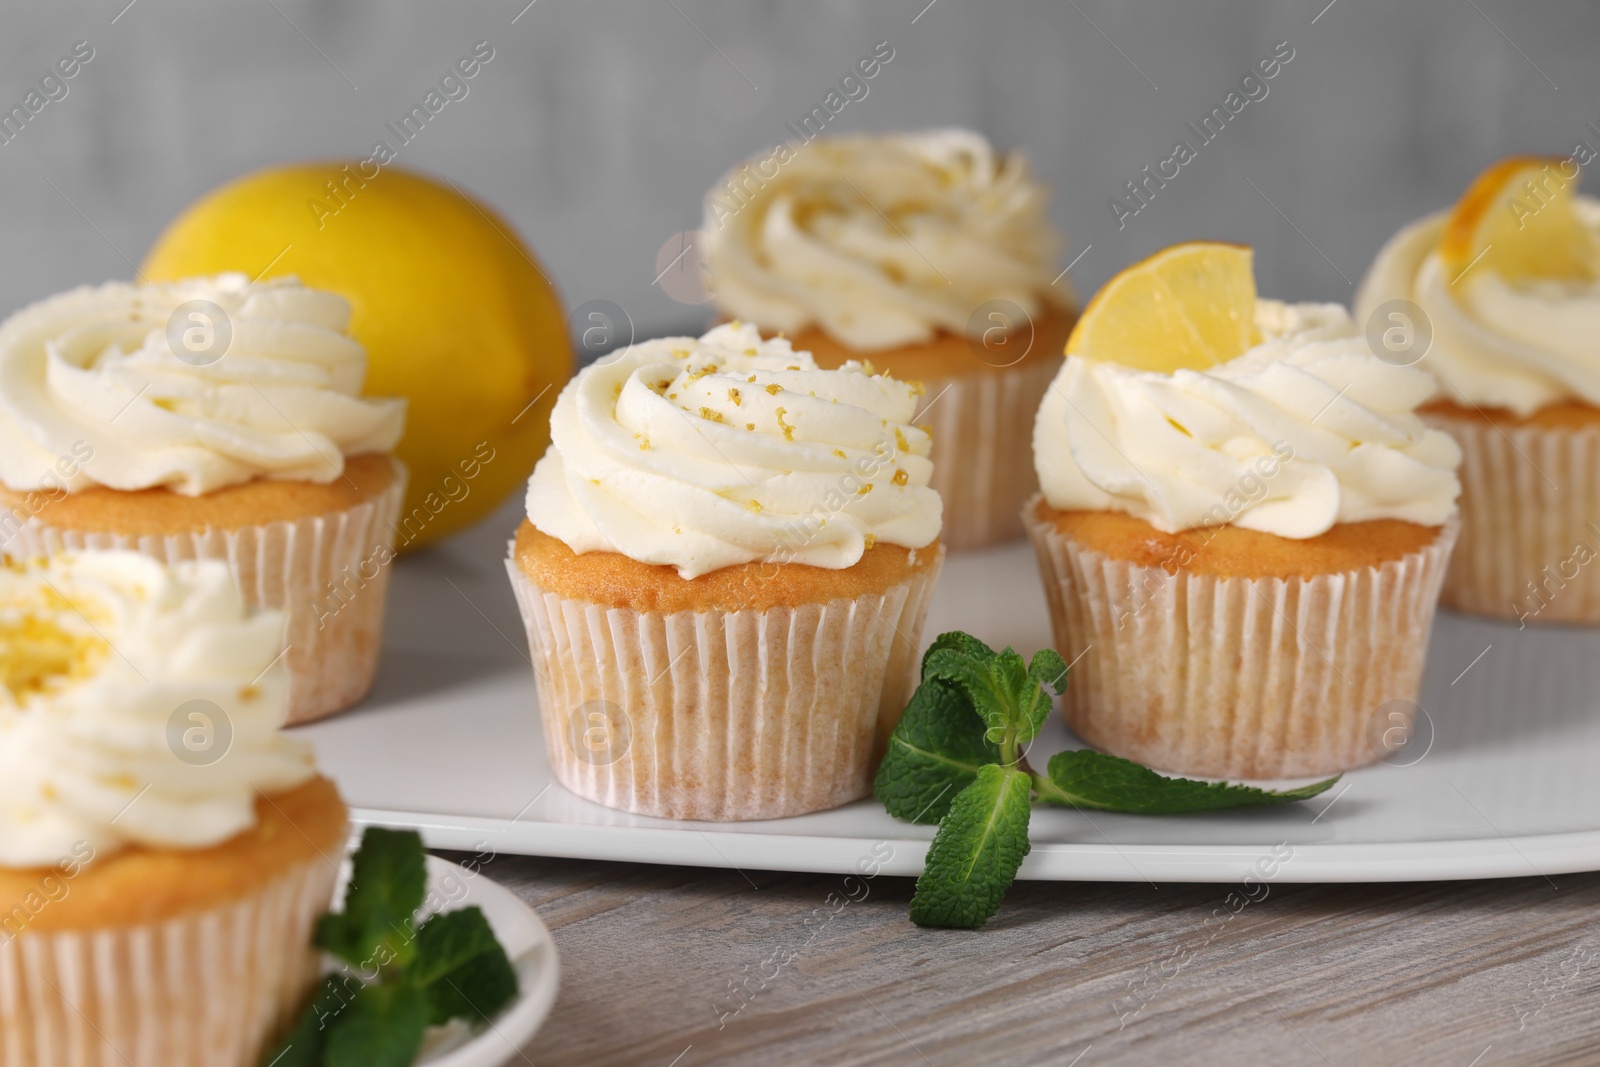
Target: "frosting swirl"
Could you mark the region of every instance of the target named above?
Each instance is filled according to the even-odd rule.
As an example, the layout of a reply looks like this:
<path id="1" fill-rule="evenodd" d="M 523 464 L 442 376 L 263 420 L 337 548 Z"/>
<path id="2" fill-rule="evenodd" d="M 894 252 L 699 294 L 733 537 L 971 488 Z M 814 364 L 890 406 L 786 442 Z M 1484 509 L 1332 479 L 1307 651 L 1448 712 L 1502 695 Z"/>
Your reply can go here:
<path id="1" fill-rule="evenodd" d="M 73 290 L 29 306 L 0 324 L 0 483 L 17 492 L 59 487 L 52 470 L 62 456 L 90 454 L 65 485 L 72 492 L 97 484 L 124 491 L 164 486 L 187 496 L 258 478 L 328 482 L 342 474 L 344 455 L 392 450 L 403 430 L 404 400 L 361 398 L 366 353 L 346 332 L 350 305 L 338 295 L 304 288 L 290 278 L 252 284 L 240 273 L 166 284 L 136 285 L 117 283 Z M 181 359 L 168 339 L 170 319 L 189 301 L 205 301 L 221 310 L 176 323 L 177 332 L 212 343 L 219 351 Z"/>
<path id="2" fill-rule="evenodd" d="M 940 331 L 967 334 L 972 313 L 985 301 L 1005 298 L 1035 316 L 1048 303 L 1067 304 L 1071 297 L 1063 286 L 1052 286 L 1059 240 L 1045 213 L 1046 196 L 1020 152 L 1000 157 L 980 134 L 962 130 L 939 130 L 913 134 L 838 137 L 778 148 L 773 175 L 761 169 L 769 160 L 752 158 L 730 172 L 706 197 L 703 238 L 710 289 L 722 310 L 768 329 L 794 333 L 814 324 L 842 343 L 864 351 L 927 341 Z"/>
<path id="3" fill-rule="evenodd" d="M 1491 269 L 1470 270 L 1460 278 L 1449 278 L 1435 250 L 1450 213 L 1442 211 L 1404 227 L 1381 250 L 1360 287 L 1354 304 L 1358 321 L 1365 322 L 1379 305 L 1391 299 L 1411 299 L 1427 316 L 1433 332 L 1432 344 L 1419 365 L 1435 374 L 1447 396 L 1464 405 L 1503 408 L 1523 416 L 1557 401 L 1575 399 L 1600 407 L 1600 284 L 1564 284 L 1551 281 L 1515 286 Z M 1600 200 L 1580 196 L 1575 204 L 1579 217 L 1600 242 Z"/>
<path id="4" fill-rule="evenodd" d="M 288 712 L 289 675 L 281 659 L 285 618 L 275 611 L 247 613 L 227 565 L 216 561 L 187 562 L 171 567 L 131 551 L 58 556 L 39 566 L 0 566 L 0 866 L 25 867 L 51 865 L 81 841 L 102 855 L 128 845 L 198 849 L 220 843 L 254 824 L 256 791 L 279 792 L 307 780 L 313 772 L 308 747 L 278 732 Z M 209 745 L 228 746 L 214 757 Z"/>
<path id="5" fill-rule="evenodd" d="M 1045 498 L 1059 510 L 1111 510 L 1131 514 L 1168 533 L 1224 523 L 1295 539 L 1316 537 L 1337 523 L 1390 517 L 1425 525 L 1442 525 L 1455 510 L 1461 452 L 1448 434 L 1427 428 L 1414 410 L 1435 391 L 1431 377 L 1416 368 L 1390 365 L 1373 355 L 1341 306 L 1258 302 L 1256 322 L 1265 340 L 1234 360 L 1206 371 L 1181 370 L 1169 375 L 1070 357 L 1038 410 L 1034 437 L 1035 459 Z"/>
<path id="6" fill-rule="evenodd" d="M 929 545 L 939 533 L 942 505 L 930 482 L 929 434 L 911 425 L 921 390 L 852 362 L 837 370 L 819 370 L 809 353 L 794 351 L 786 340 L 763 340 L 756 326 L 737 323 L 718 327 L 701 338 L 665 338 L 637 344 L 584 369 L 563 389 L 552 416 L 552 444 L 531 477 L 526 506 L 531 524 L 579 553 L 610 550 L 644 563 L 673 565 L 685 580 L 728 566 L 756 562 L 793 562 L 834 569 L 850 567 L 877 541 L 913 548 Z"/>

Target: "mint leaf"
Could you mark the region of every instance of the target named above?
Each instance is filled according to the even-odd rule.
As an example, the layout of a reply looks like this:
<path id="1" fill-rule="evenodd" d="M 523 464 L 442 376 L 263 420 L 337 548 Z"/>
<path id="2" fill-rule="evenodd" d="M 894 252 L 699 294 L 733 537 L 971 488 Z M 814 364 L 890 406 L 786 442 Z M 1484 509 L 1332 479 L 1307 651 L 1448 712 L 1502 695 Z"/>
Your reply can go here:
<path id="1" fill-rule="evenodd" d="M 984 724 L 962 691 L 932 678 L 920 684 L 891 736 L 874 783 L 874 794 L 892 816 L 916 823 L 938 823 L 949 809 L 958 794 L 973 781 L 982 765 L 999 762 L 1000 749 L 986 738 Z"/>
<path id="2" fill-rule="evenodd" d="M 964 692 L 987 727 L 987 737 L 990 742 L 1002 745 L 1014 737 L 1013 702 L 1007 687 L 991 668 L 995 661 L 995 653 L 985 657 L 949 647 L 930 651 L 924 661 L 924 680 L 934 678 L 948 683 Z"/>
<path id="3" fill-rule="evenodd" d="M 989 665 L 989 672 L 994 681 L 997 696 L 1005 714 L 1005 721 L 1020 743 L 1032 738 L 1033 725 L 1027 712 L 1028 690 L 1038 688 L 1030 683 L 1026 661 L 1009 646 L 994 656 Z"/>
<path id="4" fill-rule="evenodd" d="M 262 1058 L 263 1067 L 321 1067 L 323 1056 L 329 1026 L 342 1012 L 359 983 L 342 975 L 330 974 L 321 980 L 312 999 L 286 1038 Z"/>
<path id="5" fill-rule="evenodd" d="M 353 870 L 343 913 L 325 915 L 316 926 L 314 944 L 357 968 L 405 967 L 415 950 L 412 941 L 414 914 L 423 902 L 426 878 L 425 862 L 421 837 L 415 832 L 368 827 L 353 860 Z"/>
<path id="6" fill-rule="evenodd" d="M 1031 663 L 1025 664 L 1020 654 L 1008 647 L 995 656 L 990 668 L 1003 691 L 1008 694 L 1011 706 L 1009 714 L 1015 729 L 1017 742 L 1024 744 L 1032 740 L 1043 726 L 1052 708 L 1051 694 L 1065 691 L 1066 664 L 1055 650 L 1047 649 L 1036 652 Z"/>
<path id="7" fill-rule="evenodd" d="M 503 952 L 482 910 L 474 906 L 454 912 L 432 915 L 417 931 L 418 952 L 409 976 L 425 988 L 474 958 L 487 952 Z"/>
<path id="8" fill-rule="evenodd" d="M 474 958 L 427 989 L 431 1018 L 435 1026 L 454 1018 L 486 1022 L 498 1015 L 518 994 L 518 981 L 515 971 L 502 951 L 498 954 L 485 954 Z"/>
<path id="9" fill-rule="evenodd" d="M 1026 673 L 1027 681 L 1026 694 L 1023 699 L 1024 717 L 1030 724 L 1029 733 L 1020 739 L 1024 742 L 1032 740 L 1045 723 L 1052 709 L 1052 694 L 1059 695 L 1065 692 L 1067 685 L 1068 666 L 1058 652 L 1049 648 L 1036 651 L 1028 665 Z"/>
<path id="10" fill-rule="evenodd" d="M 429 1006 L 429 1022 L 437 1026 L 453 1018 L 491 1019 L 518 994 L 517 975 L 480 908 L 472 907 L 431 917 L 417 932 L 417 955 L 409 977 L 425 990 Z"/>
<path id="11" fill-rule="evenodd" d="M 1295 802 L 1321 794 L 1338 781 L 1338 776 L 1294 790 L 1272 791 L 1235 784 L 1206 782 L 1163 776 L 1132 761 L 1091 750 L 1059 752 L 1048 762 L 1048 777 L 1034 775 L 1041 801 L 1080 808 L 1142 814 L 1174 814 Z"/>
<path id="12" fill-rule="evenodd" d="M 994 656 L 994 650 L 980 640 L 962 631 L 951 631 L 940 635 L 931 643 L 924 655 L 922 663 L 922 678 L 928 678 L 928 659 L 936 652 L 947 649 L 952 650 L 985 662 Z"/>
<path id="13" fill-rule="evenodd" d="M 969 929 L 983 925 L 995 912 L 1030 848 L 1028 838 L 1032 777 L 1026 772 L 990 763 L 979 770 L 973 783 L 961 792 L 942 821 L 927 854 L 925 870 L 918 879 L 909 915 L 917 925 Z"/>
<path id="14" fill-rule="evenodd" d="M 327 1035 L 323 1063 L 327 1067 L 412 1067 L 419 1053 L 428 1021 L 428 1005 L 424 992 L 409 981 L 360 988 Z"/>
<path id="15" fill-rule="evenodd" d="M 1065 686 L 1066 665 L 1053 650 L 1041 650 L 1029 665 L 1009 646 L 996 654 L 975 639 L 955 640 L 956 635 L 941 635 L 942 646 L 931 648 L 924 660 L 924 680 L 936 678 L 962 689 L 986 724 L 988 740 L 1000 746 L 1001 762 L 1009 765 L 1016 762 L 1016 747 L 1033 739 L 1046 720 L 1052 705 L 1048 689 L 1059 694 Z"/>

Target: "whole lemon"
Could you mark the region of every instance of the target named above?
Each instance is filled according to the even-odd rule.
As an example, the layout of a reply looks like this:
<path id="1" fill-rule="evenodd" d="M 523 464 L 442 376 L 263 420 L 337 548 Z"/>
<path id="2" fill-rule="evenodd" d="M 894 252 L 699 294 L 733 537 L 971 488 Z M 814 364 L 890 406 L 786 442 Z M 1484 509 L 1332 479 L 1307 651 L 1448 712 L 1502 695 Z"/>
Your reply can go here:
<path id="1" fill-rule="evenodd" d="M 523 484 L 549 442 L 549 416 L 560 387 L 572 374 L 573 356 L 558 295 L 539 264 L 504 219 L 460 191 L 415 173 L 367 162 L 285 165 L 246 175 L 205 195 L 171 222 L 144 258 L 143 273 L 154 282 L 239 270 L 252 278 L 292 275 L 308 286 L 338 293 L 352 304 L 351 333 L 368 351 L 367 393 L 408 398 L 406 429 L 396 452 L 412 476 L 396 539 L 401 551 L 430 544 L 481 519 Z"/>

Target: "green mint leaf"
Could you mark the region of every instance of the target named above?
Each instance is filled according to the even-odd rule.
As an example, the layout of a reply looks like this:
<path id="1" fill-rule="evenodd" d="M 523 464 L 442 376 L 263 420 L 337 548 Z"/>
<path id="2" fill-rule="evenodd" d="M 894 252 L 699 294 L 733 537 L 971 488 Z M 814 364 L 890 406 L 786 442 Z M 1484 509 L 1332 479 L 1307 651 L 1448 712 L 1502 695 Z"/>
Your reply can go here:
<path id="1" fill-rule="evenodd" d="M 1026 676 L 1027 681 L 1025 694 L 1022 698 L 1023 718 L 1029 725 L 1027 734 L 1019 739 L 1024 743 L 1033 739 L 1046 722 L 1053 706 L 1051 696 L 1063 694 L 1067 685 L 1068 666 L 1055 649 L 1043 649 L 1036 652 L 1027 666 Z"/>
<path id="2" fill-rule="evenodd" d="M 518 994 L 518 980 L 514 969 L 480 908 L 472 907 L 431 917 L 417 932 L 417 957 L 407 976 L 426 991 L 430 1024 L 440 1025 L 454 1018 L 491 1020 Z"/>
<path id="3" fill-rule="evenodd" d="M 993 650 L 980 640 L 962 631 L 951 631 L 940 635 L 932 642 L 924 654 L 922 665 L 922 678 L 928 677 L 928 659 L 936 652 L 949 649 L 986 663 L 994 654 Z"/>
<path id="4" fill-rule="evenodd" d="M 1012 705 L 1007 688 L 991 667 L 996 661 L 994 653 L 985 658 L 948 646 L 931 652 L 924 660 L 924 677 L 943 681 L 959 689 L 967 696 L 976 712 L 986 725 L 988 741 L 1003 745 L 1012 735 L 1013 724 Z"/>
<path id="5" fill-rule="evenodd" d="M 482 910 L 475 906 L 457 911 L 432 915 L 417 931 L 418 952 L 408 975 L 419 985 L 425 987 L 478 956 L 488 952 L 499 951 L 503 952 Z"/>
<path id="6" fill-rule="evenodd" d="M 1067 667 L 1060 655 L 1050 648 L 1036 652 L 1031 662 L 1025 664 L 1020 654 L 1008 647 L 995 656 L 991 669 L 1010 698 L 1012 708 L 1011 715 L 1018 742 L 1025 744 L 1034 738 L 1047 720 L 1052 708 L 1051 694 L 1064 691 Z"/>
<path id="7" fill-rule="evenodd" d="M 419 1053 L 428 1021 L 428 1004 L 424 992 L 414 984 L 403 981 L 365 987 L 359 990 L 327 1033 L 323 1064 L 327 1067 L 412 1067 Z"/>
<path id="8" fill-rule="evenodd" d="M 260 1064 L 275 1067 L 321 1067 L 329 1028 L 335 1023 L 356 988 L 355 980 L 331 973 L 321 980 L 313 997 L 285 1039 L 263 1057 Z"/>
<path id="9" fill-rule="evenodd" d="M 999 762 L 1000 750 L 985 737 L 985 726 L 962 691 L 932 678 L 919 685 L 890 739 L 874 783 L 874 794 L 892 816 L 916 823 L 936 824 L 943 818 L 958 794 L 972 782 L 983 765 Z"/>
<path id="10" fill-rule="evenodd" d="M 436 1026 L 456 1017 L 474 1022 L 492 1020 L 517 996 L 519 989 L 516 973 L 506 955 L 502 952 L 478 956 L 427 989 L 430 1018 Z"/>
<path id="11" fill-rule="evenodd" d="M 909 917 L 920 926 L 973 929 L 984 924 L 995 912 L 1029 850 L 1028 827 L 1031 805 L 1032 777 L 1028 773 L 990 763 L 979 770 L 973 783 L 961 792 L 942 821 L 927 854 L 925 870 L 918 879 Z"/>
<path id="12" fill-rule="evenodd" d="M 1132 761 L 1091 750 L 1058 752 L 1048 763 L 1048 776 L 1034 775 L 1041 801 L 1074 807 L 1139 814 L 1175 814 L 1295 802 L 1322 794 L 1338 780 L 1338 776 L 1293 790 L 1271 791 L 1248 786 L 1166 777 Z"/>
<path id="13" fill-rule="evenodd" d="M 1002 762 L 1015 762 L 1015 746 L 1032 741 L 1052 710 L 1049 690 L 1059 693 L 1065 685 L 1066 666 L 1059 655 L 1050 649 L 1037 652 L 1031 665 L 1009 646 L 996 654 L 974 639 L 956 640 L 966 635 L 949 634 L 940 636 L 944 646 L 931 648 L 924 660 L 924 679 L 937 678 L 963 690 L 988 728 L 987 739 L 1001 746 Z"/>
<path id="14" fill-rule="evenodd" d="M 426 872 L 422 842 L 417 832 L 368 827 L 354 857 L 352 874 L 343 912 L 325 915 L 317 925 L 313 943 L 354 967 L 404 967 L 414 954 L 413 916 L 424 900 Z"/>
<path id="15" fill-rule="evenodd" d="M 990 669 L 1007 698 L 1007 717 L 1017 742 L 1025 744 L 1033 739 L 1044 724 L 1052 707 L 1050 695 L 1044 691 L 1035 675 L 1035 669 L 1027 664 L 1018 653 L 1008 647 L 996 655 Z M 1039 664 L 1039 674 L 1043 672 L 1049 664 L 1047 659 Z M 1040 661 L 1043 653 L 1036 653 L 1034 661 Z"/>

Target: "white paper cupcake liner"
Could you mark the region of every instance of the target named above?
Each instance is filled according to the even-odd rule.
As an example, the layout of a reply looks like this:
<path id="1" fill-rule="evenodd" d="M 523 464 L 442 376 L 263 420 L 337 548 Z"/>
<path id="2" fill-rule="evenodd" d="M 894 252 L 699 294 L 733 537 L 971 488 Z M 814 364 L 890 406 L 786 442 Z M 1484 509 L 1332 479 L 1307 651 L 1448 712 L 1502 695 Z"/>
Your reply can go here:
<path id="1" fill-rule="evenodd" d="M 1416 701 L 1436 601 L 1458 525 L 1453 519 L 1426 548 L 1378 567 L 1307 579 L 1223 578 L 1113 560 L 1064 536 L 1029 504 L 1028 524 L 1043 576 L 1058 651 L 1074 665 L 1063 705 L 1067 723 L 1085 742 L 1162 771 L 1221 778 L 1272 779 L 1339 773 L 1374 761 L 1386 754 L 1374 725 L 1391 701 Z"/>
<path id="2" fill-rule="evenodd" d="M 177 534 L 136 536 L 59 527 L 32 517 L 2 546 L 5 554 L 22 559 L 49 557 L 65 552 L 129 549 L 169 563 L 198 559 L 220 560 L 230 565 L 247 605 L 281 609 L 289 615 L 286 662 L 292 677 L 289 725 L 326 717 L 358 703 L 371 687 L 377 667 L 390 566 L 381 563 L 390 557 L 407 479 L 405 468 L 396 460 L 397 478 L 385 491 L 353 508 L 291 521 Z"/>
<path id="3" fill-rule="evenodd" d="M 933 472 L 929 483 L 943 499 L 942 543 L 953 549 L 973 548 L 1019 538 L 1023 533 L 1022 506 L 1039 489 L 1031 447 L 1036 410 L 1060 367 L 1060 359 L 1036 359 L 998 372 L 925 379 L 925 403 L 930 405 L 918 421 L 931 425 Z"/>
<path id="4" fill-rule="evenodd" d="M 61 932 L 27 930 L 0 945 L 0 1067 L 257 1067 L 267 1042 L 279 1038 L 302 1007 L 319 973 L 319 960 L 311 945 L 313 925 L 329 906 L 339 871 L 318 858 L 262 886 L 253 896 L 210 910 L 147 925 Z"/>
<path id="5" fill-rule="evenodd" d="M 510 559 L 507 568 L 528 631 L 548 755 L 558 780 L 573 793 L 609 807 L 666 818 L 720 821 L 778 818 L 836 807 L 869 795 L 876 751 L 901 714 L 912 689 L 925 611 L 942 562 L 941 557 L 881 595 L 761 611 L 641 612 L 575 600 L 541 589 Z"/>
<path id="6" fill-rule="evenodd" d="M 1570 429 L 1533 426 L 1496 426 L 1475 413 L 1460 418 L 1431 411 L 1423 412 L 1429 424 L 1451 433 L 1462 447 L 1462 533 L 1443 586 L 1442 604 L 1454 610 L 1521 621 L 1525 625 L 1552 623 L 1600 623 L 1600 429 Z"/>

